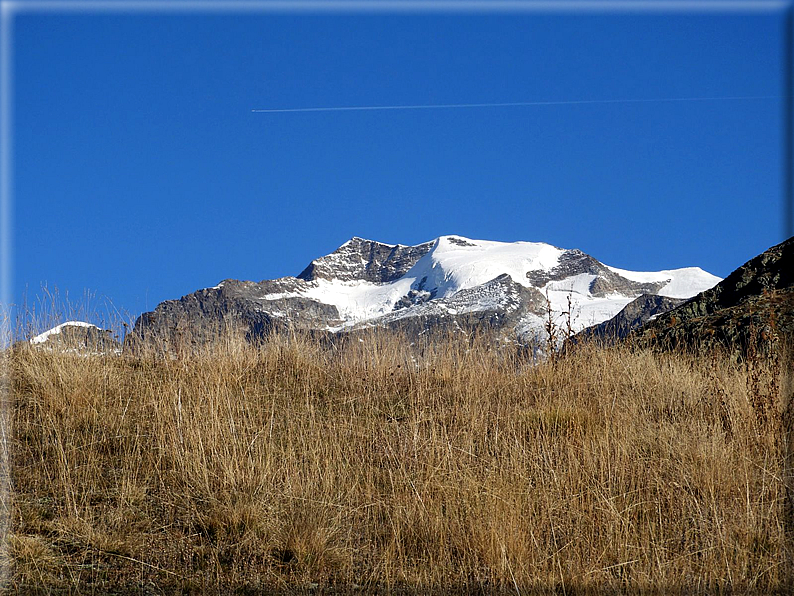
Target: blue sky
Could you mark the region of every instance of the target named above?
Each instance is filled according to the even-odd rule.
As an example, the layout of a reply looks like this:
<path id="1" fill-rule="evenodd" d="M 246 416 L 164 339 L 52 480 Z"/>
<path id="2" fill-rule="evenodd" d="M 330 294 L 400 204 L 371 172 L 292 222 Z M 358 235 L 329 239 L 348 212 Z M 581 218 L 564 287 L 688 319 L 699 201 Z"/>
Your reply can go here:
<path id="1" fill-rule="evenodd" d="M 781 12 L 518 12 L 514 13 L 262 12 L 101 13 L 84 10 L 70 13 L 20 12 L 14 18 L 14 299 L 32 301 L 43 285 L 79 299 L 87 290 L 129 316 L 228 278 L 259 280 L 297 274 L 314 258 L 330 252 L 354 235 L 393 243 L 414 244 L 447 234 L 502 241 L 528 240 L 581 249 L 608 264 L 626 269 L 651 270 L 697 265 L 721 277 L 783 238 L 781 182 Z M 410 110 L 255 113 L 255 109 L 617 100 L 628 102 Z M 714 97 L 762 99 L 704 99 L 689 101 L 633 101 Z"/>

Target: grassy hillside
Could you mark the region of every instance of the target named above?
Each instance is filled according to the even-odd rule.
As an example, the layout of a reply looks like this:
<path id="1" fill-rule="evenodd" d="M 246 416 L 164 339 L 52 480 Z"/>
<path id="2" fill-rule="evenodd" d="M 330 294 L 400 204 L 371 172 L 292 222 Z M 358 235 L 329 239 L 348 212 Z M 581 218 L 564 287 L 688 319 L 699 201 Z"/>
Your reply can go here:
<path id="1" fill-rule="evenodd" d="M 304 590 L 487 591 L 577 593 L 592 591 L 720 592 L 783 591 L 787 570 L 783 452 L 787 449 L 781 414 L 781 361 L 775 358 L 738 363 L 716 354 L 706 359 L 621 348 L 582 347 L 557 361 L 534 365 L 518 353 L 475 340 L 453 340 L 418 347 L 397 336 L 375 334 L 341 347 L 324 347 L 295 336 L 280 336 L 257 349 L 232 339 L 200 353 L 177 357 L 82 357 L 19 347 L 9 354 L 13 388 L 12 515 L 10 587 L 92 591 L 183 592 Z"/>

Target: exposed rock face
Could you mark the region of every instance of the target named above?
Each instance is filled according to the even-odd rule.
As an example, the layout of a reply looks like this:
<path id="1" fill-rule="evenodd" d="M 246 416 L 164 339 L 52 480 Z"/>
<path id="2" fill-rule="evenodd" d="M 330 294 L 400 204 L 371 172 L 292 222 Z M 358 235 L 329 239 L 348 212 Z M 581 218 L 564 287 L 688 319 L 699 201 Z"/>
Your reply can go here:
<path id="1" fill-rule="evenodd" d="M 674 316 L 665 320 L 658 325 L 654 324 L 642 329 L 638 343 L 668 349 L 682 348 L 699 352 L 707 351 L 717 346 L 725 348 L 740 357 L 745 356 L 750 346 L 758 353 L 764 353 L 794 339 L 794 288 L 787 288 L 756 296 L 747 296 L 740 304 L 722 309 L 705 316 L 680 321 Z"/>
<path id="2" fill-rule="evenodd" d="M 639 328 L 660 315 L 682 304 L 686 300 L 650 294 L 643 294 L 630 303 L 611 319 L 600 324 L 587 328 L 572 339 L 574 343 L 584 340 L 592 339 L 608 344 L 620 339 L 627 337 L 630 332 Z"/>
<path id="3" fill-rule="evenodd" d="M 257 283 L 248 281 L 226 280 L 217 287 L 199 290 L 178 300 L 165 301 L 157 306 L 155 311 L 142 314 L 135 323 L 134 331 L 126 339 L 131 348 L 142 342 L 158 341 L 164 349 L 183 348 L 210 342 L 226 331 L 239 331 L 244 333 L 248 339 L 254 339 L 272 330 L 285 329 L 289 326 L 300 329 L 321 328 L 341 324 L 337 307 L 311 299 L 289 294 L 305 286 L 304 280 L 286 277 Z"/>
<path id="4" fill-rule="evenodd" d="M 395 311 L 406 308 L 410 308 L 413 306 L 424 303 L 433 298 L 433 296 L 430 292 L 423 290 L 411 289 L 406 295 L 402 297 L 395 303 L 394 308 Z"/>
<path id="5" fill-rule="evenodd" d="M 492 280 L 474 288 L 463 290 L 452 296 L 437 300 L 420 303 L 410 313 L 397 311 L 380 317 L 375 321 L 377 325 L 414 334 L 420 334 L 431 330 L 446 331 L 462 330 L 469 332 L 476 329 L 487 333 L 515 327 L 526 314 L 543 315 L 547 308 L 546 298 L 536 289 L 524 287 L 513 281 L 509 275 L 504 274 Z"/>
<path id="6" fill-rule="evenodd" d="M 119 353 L 122 345 L 114 338 L 111 330 L 101 329 L 95 325 L 79 321 L 70 321 L 59 325 L 31 339 L 29 343 L 36 348 L 53 351 L 82 354 L 110 354 Z"/>
<path id="7" fill-rule="evenodd" d="M 603 297 L 610 294 L 634 295 L 644 293 L 654 294 L 670 280 L 644 283 L 630 280 L 613 271 L 589 255 L 577 249 L 573 249 L 564 252 L 559 259 L 559 264 L 550 271 L 530 271 L 526 274 L 529 281 L 536 287 L 541 287 L 551 281 L 562 280 L 583 273 L 596 275 L 590 286 L 590 293 L 596 297 Z"/>
<path id="8" fill-rule="evenodd" d="M 315 260 L 298 275 L 299 279 L 310 281 L 318 279 L 335 279 L 343 281 L 361 280 L 378 283 L 395 281 L 401 277 L 423 256 L 432 248 L 434 243 L 430 242 L 414 246 L 390 245 L 355 237 L 332 253 Z"/>
<path id="9" fill-rule="evenodd" d="M 660 316 L 636 332 L 637 341 L 645 344 L 672 348 L 707 349 L 719 344 L 743 353 L 751 342 L 760 342 L 773 336 L 794 338 L 794 237 L 769 249 L 746 263 L 713 288 L 705 291 L 676 308 Z"/>
<path id="10" fill-rule="evenodd" d="M 567 302 L 570 297 L 575 308 L 582 308 L 582 320 L 600 322 L 612 316 L 638 295 L 663 289 L 681 270 L 636 274 L 640 282 L 627 278 L 580 251 L 561 249 L 544 243 L 479 241 L 455 236 L 443 236 L 433 241 L 413 246 L 390 245 L 354 237 L 332 253 L 313 261 L 299 276 L 258 282 L 227 280 L 216 286 L 159 304 L 154 311 L 140 315 L 126 341 L 130 348 L 153 343 L 166 350 L 189 348 L 210 342 L 229 329 L 254 342 L 274 330 L 291 328 L 321 333 L 344 333 L 373 325 L 419 333 L 434 330 L 476 329 L 514 337 L 518 334 L 536 340 L 550 309 L 558 316 L 568 309 Z M 719 279 L 700 270 L 687 272 L 684 287 L 709 287 Z"/>

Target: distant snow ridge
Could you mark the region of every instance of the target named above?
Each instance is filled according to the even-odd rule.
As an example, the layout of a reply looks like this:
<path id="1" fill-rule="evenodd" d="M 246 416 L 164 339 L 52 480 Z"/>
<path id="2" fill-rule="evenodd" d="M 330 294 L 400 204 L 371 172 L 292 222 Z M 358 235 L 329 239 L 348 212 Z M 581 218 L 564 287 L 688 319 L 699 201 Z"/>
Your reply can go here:
<path id="1" fill-rule="evenodd" d="M 375 325 L 401 328 L 419 332 L 433 328 L 457 329 L 484 326 L 509 334 L 532 338 L 541 338 L 550 307 L 554 321 L 561 324 L 571 302 L 570 320 L 573 332 L 608 320 L 641 295 L 648 294 L 676 298 L 689 298 L 716 285 L 721 279 L 696 267 L 648 272 L 634 272 L 607 266 L 581 251 L 535 242 L 495 242 L 450 235 L 414 246 L 382 243 L 355 237 L 330 254 L 314 260 L 300 275 L 255 283 L 229 280 L 177 300 L 167 301 L 140 317 L 134 329 L 138 335 L 168 335 L 171 329 L 186 323 L 199 335 L 209 337 L 221 318 L 227 322 L 232 319 L 252 335 L 278 325 L 335 332 Z"/>
<path id="2" fill-rule="evenodd" d="M 49 340 L 51 336 L 60 334 L 63 329 L 67 327 L 77 327 L 92 328 L 99 329 L 96 325 L 81 321 L 68 321 L 52 328 L 36 336 L 30 340 L 30 344 L 41 344 Z"/>
<path id="3" fill-rule="evenodd" d="M 29 343 L 41 349 L 83 355 L 121 354 L 121 346 L 113 336 L 112 331 L 100 328 L 93 324 L 82 321 L 68 321 L 52 328 L 30 339 Z"/>

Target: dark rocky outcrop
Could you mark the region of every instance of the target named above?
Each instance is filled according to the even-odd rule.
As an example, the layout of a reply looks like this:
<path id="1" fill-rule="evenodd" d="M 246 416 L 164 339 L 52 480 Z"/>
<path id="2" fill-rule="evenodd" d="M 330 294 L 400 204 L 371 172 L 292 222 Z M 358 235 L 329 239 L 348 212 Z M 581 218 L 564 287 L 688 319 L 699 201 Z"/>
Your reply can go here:
<path id="1" fill-rule="evenodd" d="M 298 275 L 299 279 L 309 281 L 317 279 L 360 280 L 378 283 L 390 282 L 400 278 L 423 256 L 428 253 L 433 245 L 433 241 L 414 246 L 390 245 L 360 238 L 354 237 L 332 253 L 312 261 L 308 267 Z"/>
<path id="2" fill-rule="evenodd" d="M 713 288 L 703 292 L 674 309 L 664 313 L 631 335 L 639 344 L 673 349 L 681 348 L 698 350 L 707 349 L 720 345 L 743 355 L 751 344 L 755 348 L 768 339 L 794 337 L 794 237 L 771 248 L 750 260 Z"/>
<path id="3" fill-rule="evenodd" d="M 393 310 L 398 310 L 418 305 L 424 303 L 433 298 L 433 296 L 429 291 L 412 289 L 404 296 L 399 299 L 394 305 Z"/>

